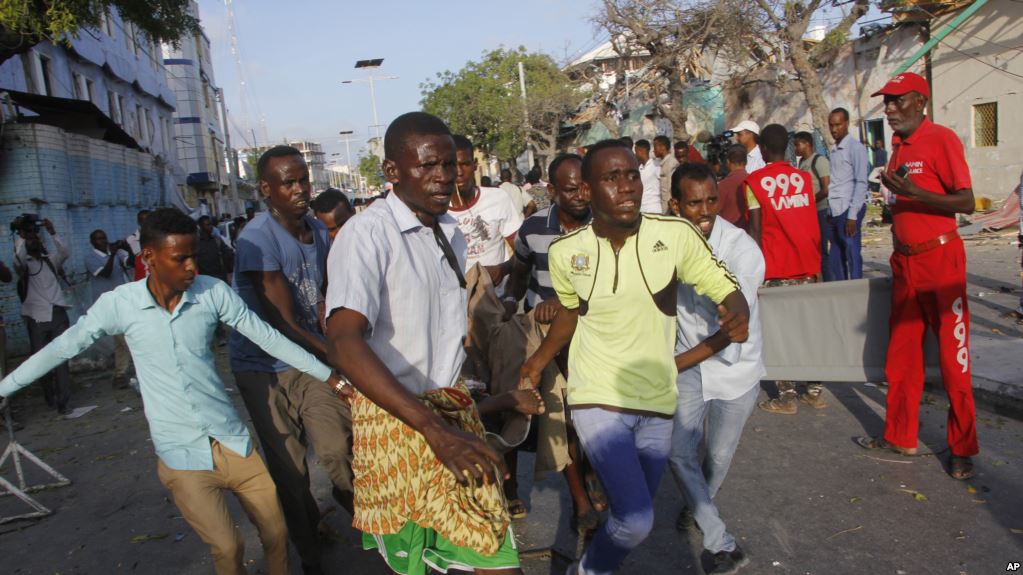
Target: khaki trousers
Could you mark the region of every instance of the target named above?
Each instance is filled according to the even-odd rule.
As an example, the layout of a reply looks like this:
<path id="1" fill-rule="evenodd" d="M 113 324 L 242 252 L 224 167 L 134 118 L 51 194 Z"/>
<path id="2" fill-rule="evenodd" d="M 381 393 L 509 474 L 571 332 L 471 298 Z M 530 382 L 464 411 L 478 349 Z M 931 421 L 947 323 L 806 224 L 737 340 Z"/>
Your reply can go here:
<path id="1" fill-rule="evenodd" d="M 319 566 L 321 553 L 318 529 L 320 518 L 319 507 L 310 490 L 310 478 L 306 461 L 307 444 L 310 440 L 317 456 L 337 490 L 349 493 L 353 490 L 351 463 L 352 451 L 351 414 L 348 406 L 336 397 L 329 385 L 293 368 L 279 373 L 257 372 L 234 372 L 235 380 L 244 401 L 261 444 L 270 474 L 278 488 L 278 493 L 291 538 L 305 566 Z"/>
<path id="2" fill-rule="evenodd" d="M 213 471 L 197 470 L 174 470 L 158 459 L 158 475 L 161 482 L 171 493 L 178 509 L 204 542 L 210 546 L 216 573 L 220 575 L 242 575 L 248 573 L 243 563 L 244 542 L 229 513 L 224 496 L 224 490 L 233 491 L 252 523 L 257 527 L 265 555 L 265 572 L 269 575 L 287 575 L 289 571 L 287 533 L 275 486 L 256 450 L 244 457 L 212 440 L 211 444 L 214 466 Z"/>

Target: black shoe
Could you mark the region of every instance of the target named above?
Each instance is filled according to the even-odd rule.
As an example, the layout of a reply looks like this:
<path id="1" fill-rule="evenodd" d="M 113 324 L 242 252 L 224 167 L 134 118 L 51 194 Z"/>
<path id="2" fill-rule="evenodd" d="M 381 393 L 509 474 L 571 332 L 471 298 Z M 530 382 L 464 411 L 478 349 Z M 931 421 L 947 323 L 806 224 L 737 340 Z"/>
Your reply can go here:
<path id="1" fill-rule="evenodd" d="M 708 573 L 712 575 L 728 575 L 736 573 L 743 567 L 749 564 L 749 559 L 741 549 L 737 543 L 733 551 L 722 551 L 715 554 L 713 559 L 714 568 Z"/>
<path id="2" fill-rule="evenodd" d="M 57 409 L 59 415 L 66 415 L 70 414 L 72 410 L 67 404 L 60 406 Z"/>

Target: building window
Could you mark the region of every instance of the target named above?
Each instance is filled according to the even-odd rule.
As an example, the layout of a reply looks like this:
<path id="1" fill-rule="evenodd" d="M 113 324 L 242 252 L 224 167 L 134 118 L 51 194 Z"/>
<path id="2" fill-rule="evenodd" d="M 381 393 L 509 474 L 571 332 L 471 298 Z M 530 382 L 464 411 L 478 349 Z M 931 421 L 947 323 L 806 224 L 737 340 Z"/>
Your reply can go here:
<path id="1" fill-rule="evenodd" d="M 110 11 L 106 9 L 103 13 L 101 17 L 101 28 L 103 32 L 109 37 L 113 38 L 113 26 L 112 17 Z"/>
<path id="2" fill-rule="evenodd" d="M 41 83 L 44 89 L 43 94 L 50 96 L 54 95 L 51 83 L 51 60 L 47 57 L 43 56 L 39 56 Z"/>
<path id="3" fill-rule="evenodd" d="M 998 145 L 998 111 L 996 102 L 973 105 L 974 143 L 974 147 L 993 147 Z"/>
<path id="4" fill-rule="evenodd" d="M 148 147 L 149 141 L 149 133 L 147 113 L 146 109 L 139 105 L 136 106 L 138 126 L 138 132 L 143 144 Z"/>
<path id="5" fill-rule="evenodd" d="M 112 91 L 108 91 L 108 101 L 109 117 L 117 124 L 123 127 L 122 119 L 123 117 L 121 106 L 121 96 Z"/>
<path id="6" fill-rule="evenodd" d="M 92 80 L 85 79 L 85 94 L 89 102 L 96 104 L 94 84 Z"/>
<path id="7" fill-rule="evenodd" d="M 84 81 L 81 75 L 76 72 L 72 72 L 72 83 L 73 95 L 75 99 L 81 100 L 85 100 L 84 93 Z"/>

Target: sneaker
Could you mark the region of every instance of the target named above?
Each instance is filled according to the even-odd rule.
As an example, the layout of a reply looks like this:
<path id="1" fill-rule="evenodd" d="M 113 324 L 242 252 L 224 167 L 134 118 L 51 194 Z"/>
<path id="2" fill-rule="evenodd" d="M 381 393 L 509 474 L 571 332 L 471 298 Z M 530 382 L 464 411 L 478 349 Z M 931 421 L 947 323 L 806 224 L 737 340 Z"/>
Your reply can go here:
<path id="1" fill-rule="evenodd" d="M 814 393 L 809 392 L 798 395 L 799 401 L 808 405 L 816 409 L 821 409 L 827 407 L 827 405 L 820 392 Z"/>
<path id="2" fill-rule="evenodd" d="M 743 567 L 749 564 L 750 560 L 741 549 L 737 543 L 733 551 L 722 551 L 715 554 L 713 559 L 714 567 L 709 573 L 711 575 L 727 575 L 737 573 Z"/>
<path id="3" fill-rule="evenodd" d="M 791 415 L 797 413 L 797 404 L 795 396 L 782 397 L 770 399 L 759 403 L 758 407 L 762 410 L 770 413 L 787 414 Z"/>

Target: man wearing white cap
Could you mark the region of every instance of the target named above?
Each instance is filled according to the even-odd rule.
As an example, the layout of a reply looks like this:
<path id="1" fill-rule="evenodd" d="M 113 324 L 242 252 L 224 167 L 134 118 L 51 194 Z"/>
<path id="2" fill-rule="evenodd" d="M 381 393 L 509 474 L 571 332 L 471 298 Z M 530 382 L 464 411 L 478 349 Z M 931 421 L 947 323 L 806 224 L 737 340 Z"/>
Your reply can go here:
<path id="1" fill-rule="evenodd" d="M 758 124 L 751 120 L 744 120 L 730 130 L 735 133 L 736 142 L 746 148 L 747 152 L 747 160 L 746 171 L 750 174 L 766 165 L 758 145 L 760 129 Z"/>

